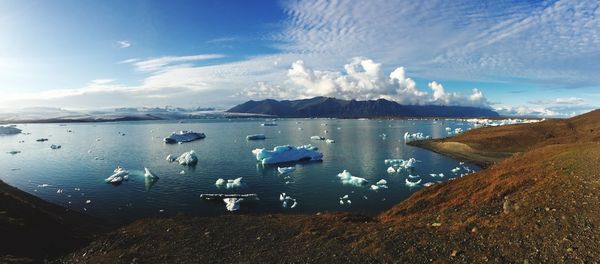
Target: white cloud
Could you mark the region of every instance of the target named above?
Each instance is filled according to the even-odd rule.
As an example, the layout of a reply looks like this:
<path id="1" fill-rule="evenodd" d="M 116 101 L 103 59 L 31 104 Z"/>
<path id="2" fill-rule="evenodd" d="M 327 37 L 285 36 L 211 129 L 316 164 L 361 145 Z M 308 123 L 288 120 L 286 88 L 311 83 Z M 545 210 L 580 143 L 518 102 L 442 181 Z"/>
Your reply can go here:
<path id="1" fill-rule="evenodd" d="M 214 59 L 224 58 L 226 55 L 218 54 L 198 54 L 200 55 L 180 56 L 166 56 L 157 58 L 153 58 L 144 60 L 127 60 L 122 62 L 126 63 L 128 62 L 133 64 L 138 71 L 146 71 L 150 72 L 155 71 L 164 70 L 165 67 L 176 65 L 181 65 L 182 63 Z"/>
<path id="2" fill-rule="evenodd" d="M 130 41 L 124 40 L 119 40 L 121 41 L 116 41 L 116 46 L 119 48 L 128 48 L 132 46 L 132 43 Z"/>

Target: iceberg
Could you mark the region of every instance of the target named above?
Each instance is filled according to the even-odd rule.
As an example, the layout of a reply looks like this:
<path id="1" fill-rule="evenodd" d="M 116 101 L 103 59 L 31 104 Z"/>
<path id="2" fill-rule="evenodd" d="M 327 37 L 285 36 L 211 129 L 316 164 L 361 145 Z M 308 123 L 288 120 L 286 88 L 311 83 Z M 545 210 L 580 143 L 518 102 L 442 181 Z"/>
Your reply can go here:
<path id="1" fill-rule="evenodd" d="M 236 211 L 240 209 L 240 202 L 244 200 L 243 198 L 224 198 L 223 200 L 226 204 L 226 209 L 229 211 Z"/>
<path id="2" fill-rule="evenodd" d="M 21 151 L 15 150 L 11 150 L 13 151 L 8 151 L 7 154 L 15 155 L 21 153 Z"/>
<path id="3" fill-rule="evenodd" d="M 190 150 L 189 152 L 186 152 L 180 155 L 176 160 L 180 165 L 183 165 L 192 166 L 198 163 L 198 159 L 194 150 Z"/>
<path id="4" fill-rule="evenodd" d="M 166 158 L 167 161 L 172 162 L 176 161 L 177 159 L 176 157 L 171 154 L 169 154 Z"/>
<path id="5" fill-rule="evenodd" d="M 317 152 L 317 148 L 310 145 L 301 146 L 297 147 L 289 145 L 285 145 L 283 146 L 276 146 L 273 150 L 261 149 L 255 149 L 251 152 L 256 156 L 257 161 L 260 161 L 263 165 L 283 163 L 287 162 L 310 161 L 321 161 L 324 154 Z"/>
<path id="6" fill-rule="evenodd" d="M 154 179 L 158 179 L 159 177 L 153 174 L 149 169 L 145 167 L 144 169 L 145 171 L 144 176 L 147 178 Z"/>
<path id="7" fill-rule="evenodd" d="M 35 140 L 38 142 L 42 142 L 47 141 L 49 140 L 46 138 L 40 138 Z"/>
<path id="8" fill-rule="evenodd" d="M 331 143 L 329 144 L 334 143 L 335 143 L 335 140 L 331 139 L 326 139 L 325 142 L 327 143 Z"/>
<path id="9" fill-rule="evenodd" d="M 393 166 L 389 166 L 391 167 L 388 167 L 387 172 L 391 174 L 395 173 L 396 171 L 396 170 Z"/>
<path id="10" fill-rule="evenodd" d="M 410 181 L 407 179 L 405 179 L 405 182 L 406 186 L 412 187 L 416 186 L 421 183 L 422 180 L 420 178 L 418 181 L 414 182 Z"/>
<path id="11" fill-rule="evenodd" d="M 278 167 L 277 169 L 280 175 L 281 174 L 285 174 L 290 173 L 296 170 L 296 168 L 294 167 Z"/>
<path id="12" fill-rule="evenodd" d="M 269 126 L 277 126 L 277 123 L 271 122 L 269 123 L 262 123 L 261 126 L 266 126 L 264 127 Z"/>
<path id="13" fill-rule="evenodd" d="M 429 187 L 435 184 L 434 182 L 428 182 L 424 184 L 425 187 Z"/>
<path id="14" fill-rule="evenodd" d="M 395 168 L 399 168 L 395 170 L 397 171 L 401 168 L 407 169 L 416 167 L 415 166 L 417 161 L 415 158 L 411 158 L 407 160 L 399 159 L 387 159 L 383 161 L 387 165 L 392 165 L 388 169 L 389 174 L 394 172 L 391 172 L 390 168 L 394 169 Z"/>
<path id="15" fill-rule="evenodd" d="M 422 133 L 421 132 L 413 133 L 405 132 L 404 137 L 404 139 L 406 143 L 414 141 L 429 139 L 430 137 L 431 136 L 426 136 Z"/>
<path id="16" fill-rule="evenodd" d="M 17 128 L 14 126 L 0 126 L 0 135 L 10 135 L 19 134 L 23 131 L 21 129 Z"/>
<path id="17" fill-rule="evenodd" d="M 433 173 L 429 175 L 432 177 L 440 177 L 440 178 L 444 177 L 444 174 L 442 173 L 437 174 Z"/>
<path id="18" fill-rule="evenodd" d="M 246 139 L 249 140 L 262 140 L 266 139 L 266 136 L 263 134 L 253 134 L 255 135 L 250 135 L 246 136 Z"/>
<path id="19" fill-rule="evenodd" d="M 242 177 L 241 177 L 234 179 L 230 179 L 226 181 L 224 179 L 220 178 L 215 182 L 215 185 L 218 187 L 224 187 L 228 189 L 237 188 L 241 187 L 242 185 L 242 181 L 241 183 Z"/>
<path id="20" fill-rule="evenodd" d="M 358 177 L 351 175 L 351 173 L 345 170 L 344 171 L 340 173 L 337 175 L 341 180 L 343 184 L 352 185 L 359 187 L 360 187 L 364 186 L 368 184 L 368 181 L 364 178 Z"/>
<path id="21" fill-rule="evenodd" d="M 409 173 L 408 177 L 411 178 L 418 178 L 421 176 L 417 175 L 410 175 Z"/>
<path id="22" fill-rule="evenodd" d="M 313 140 L 325 140 L 325 138 L 321 136 L 311 136 L 310 139 Z"/>
<path id="23" fill-rule="evenodd" d="M 376 184 L 377 185 L 386 185 L 387 183 L 387 181 L 383 179 L 379 180 Z"/>
<path id="24" fill-rule="evenodd" d="M 52 149 L 60 149 L 61 147 L 61 145 L 57 145 L 53 144 L 49 147 Z"/>
<path id="25" fill-rule="evenodd" d="M 460 167 L 456 167 L 451 170 L 453 173 L 458 173 L 460 171 Z"/>
<path id="26" fill-rule="evenodd" d="M 112 175 L 105 179 L 105 182 L 110 183 L 116 184 L 128 179 L 128 176 L 129 172 L 121 167 L 119 166 L 117 166 Z"/>
<path id="27" fill-rule="evenodd" d="M 181 131 L 177 132 L 173 132 L 170 136 L 163 139 L 164 142 L 169 144 L 176 143 L 190 142 L 196 140 L 202 139 L 206 137 L 204 133 L 199 133 L 191 131 Z"/>
<path id="28" fill-rule="evenodd" d="M 287 208 L 294 208 L 297 206 L 297 202 L 296 199 L 293 198 L 285 193 L 281 193 L 279 198 L 282 203 L 282 207 Z"/>

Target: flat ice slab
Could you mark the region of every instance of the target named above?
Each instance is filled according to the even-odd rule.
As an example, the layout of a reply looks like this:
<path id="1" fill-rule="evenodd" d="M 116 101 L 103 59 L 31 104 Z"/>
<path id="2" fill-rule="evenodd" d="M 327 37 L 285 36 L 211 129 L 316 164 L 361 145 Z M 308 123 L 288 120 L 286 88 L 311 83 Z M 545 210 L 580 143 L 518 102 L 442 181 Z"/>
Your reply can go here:
<path id="1" fill-rule="evenodd" d="M 202 139 L 206 137 L 204 133 L 199 133 L 191 131 L 180 131 L 178 132 L 173 132 L 170 136 L 163 139 L 164 143 L 177 143 L 190 142 L 196 140 Z"/>
<path id="2" fill-rule="evenodd" d="M 299 147 L 288 145 L 278 146 L 272 149 L 274 150 L 260 149 L 254 149 L 252 152 L 255 156 L 258 161 L 265 165 L 270 164 L 275 164 L 288 162 L 309 161 L 322 161 L 323 154 L 317 151 L 316 152 L 317 148 L 310 145 L 300 146 Z"/>

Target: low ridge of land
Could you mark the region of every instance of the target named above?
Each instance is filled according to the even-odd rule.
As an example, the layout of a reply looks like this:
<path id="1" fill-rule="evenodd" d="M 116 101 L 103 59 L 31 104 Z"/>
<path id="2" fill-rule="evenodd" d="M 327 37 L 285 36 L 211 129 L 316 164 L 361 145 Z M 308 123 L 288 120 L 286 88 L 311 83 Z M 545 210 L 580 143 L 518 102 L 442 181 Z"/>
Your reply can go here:
<path id="1" fill-rule="evenodd" d="M 436 150 L 442 153 L 477 153 L 464 156 L 489 167 L 485 170 L 420 190 L 404 201 L 374 218 L 342 213 L 322 213 L 314 215 L 233 215 L 207 218 L 193 217 L 180 217 L 161 219 L 143 219 L 103 235 L 84 248 L 75 251 L 58 261 L 69 263 L 147 263 L 199 262 L 222 263 L 236 262 L 363 263 L 394 262 L 424 263 L 428 262 L 449 263 L 500 262 L 517 263 L 596 262 L 600 259 L 600 194 L 600 110 L 566 120 L 549 120 L 538 123 L 476 129 L 452 138 L 432 141 L 458 145 L 460 152 L 451 147 Z"/>

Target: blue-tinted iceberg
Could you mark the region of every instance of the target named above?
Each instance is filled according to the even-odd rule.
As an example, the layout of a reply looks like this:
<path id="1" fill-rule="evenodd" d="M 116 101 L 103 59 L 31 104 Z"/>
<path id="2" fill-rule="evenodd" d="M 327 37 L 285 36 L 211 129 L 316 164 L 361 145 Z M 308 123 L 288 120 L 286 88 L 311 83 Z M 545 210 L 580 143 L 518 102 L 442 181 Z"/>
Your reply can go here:
<path id="1" fill-rule="evenodd" d="M 198 160 L 198 159 L 194 150 L 190 150 L 189 152 L 186 152 L 180 155 L 176 160 L 180 165 L 186 165 L 191 166 L 197 164 Z"/>
<path id="2" fill-rule="evenodd" d="M 285 145 L 283 146 L 278 146 L 272 149 L 274 150 L 260 149 L 255 149 L 251 152 L 256 156 L 256 159 L 265 165 L 270 164 L 275 164 L 288 162 L 309 161 L 322 161 L 323 154 L 317 151 L 316 152 L 317 148 L 310 145 L 301 146 L 297 147 L 289 145 Z"/>
<path id="3" fill-rule="evenodd" d="M 280 200 L 282 203 L 282 207 L 287 208 L 295 208 L 297 205 L 297 203 L 296 199 L 293 198 L 285 193 L 281 193 L 280 196 Z"/>
<path id="4" fill-rule="evenodd" d="M 352 185 L 359 187 L 366 186 L 369 182 L 364 178 L 359 177 L 351 175 L 351 173 L 345 170 L 344 171 L 340 173 L 337 175 L 341 180 L 343 184 Z"/>
<path id="5" fill-rule="evenodd" d="M 153 174 L 148 168 L 144 168 L 145 173 L 144 174 L 145 177 L 151 179 L 158 179 L 159 177 Z"/>
<path id="6" fill-rule="evenodd" d="M 199 133 L 191 131 L 180 131 L 178 132 L 173 132 L 170 136 L 163 139 L 164 142 L 172 144 L 173 143 L 177 143 L 190 142 L 196 140 L 202 139 L 206 137 L 204 133 Z"/>
<path id="7" fill-rule="evenodd" d="M 399 159 L 388 159 L 384 160 L 384 163 L 391 166 L 387 169 L 389 173 L 393 173 L 403 168 L 404 169 L 414 168 L 416 164 L 417 160 L 415 158 L 411 158 L 407 160 Z M 394 169 L 394 171 L 391 170 Z"/>
<path id="8" fill-rule="evenodd" d="M 266 139 L 266 136 L 263 134 L 256 134 L 252 135 L 249 135 L 245 138 L 248 140 L 262 140 Z"/>
<path id="9" fill-rule="evenodd" d="M 23 131 L 22 130 L 17 128 L 14 126 L 0 126 L 0 135 L 10 135 L 19 134 Z"/>

